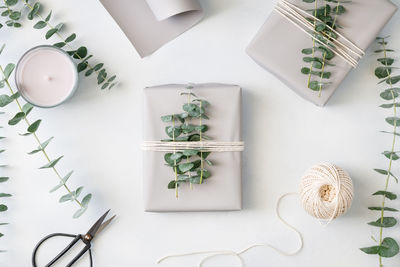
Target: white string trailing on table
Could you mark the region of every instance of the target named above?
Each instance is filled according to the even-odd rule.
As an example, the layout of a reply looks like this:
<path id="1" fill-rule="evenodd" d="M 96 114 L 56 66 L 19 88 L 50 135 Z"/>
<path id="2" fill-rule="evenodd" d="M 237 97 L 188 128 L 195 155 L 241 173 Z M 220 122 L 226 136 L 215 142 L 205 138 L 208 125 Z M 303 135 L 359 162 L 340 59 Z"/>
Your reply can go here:
<path id="1" fill-rule="evenodd" d="M 207 141 L 185 142 L 174 142 L 152 141 L 144 141 L 141 148 L 145 151 L 170 152 L 175 152 L 182 151 L 190 149 L 194 149 L 199 150 L 203 152 L 240 152 L 244 150 L 244 142 L 235 142 L 213 141 Z"/>
<path id="2" fill-rule="evenodd" d="M 347 38 L 328 25 L 309 13 L 289 2 L 285 0 L 281 0 L 275 7 L 275 11 L 294 25 L 317 42 L 326 48 L 330 49 L 333 53 L 337 55 L 350 65 L 355 68 L 358 64 L 358 60 L 362 58 L 365 54 L 365 52 Z M 317 32 L 315 29 L 315 25 L 308 20 L 310 18 L 318 22 L 323 24 L 338 36 L 342 38 L 344 42 L 334 38 L 330 38 L 321 32 Z M 317 34 L 323 38 L 326 43 L 323 42 L 314 36 Z M 354 56 L 350 55 L 353 54 Z"/>
<path id="3" fill-rule="evenodd" d="M 293 226 L 281 217 L 280 212 L 280 206 L 282 199 L 288 196 L 293 195 L 297 195 L 297 193 L 286 193 L 279 198 L 277 202 L 275 210 L 277 216 L 280 221 L 295 232 L 297 236 L 298 240 L 298 248 L 292 252 L 288 252 L 278 248 L 270 243 L 256 244 L 252 245 L 240 251 L 226 250 L 213 250 L 197 251 L 189 253 L 169 255 L 162 258 L 157 261 L 158 264 L 170 258 L 198 255 L 203 255 L 212 254 L 205 257 L 200 261 L 198 266 L 202 267 L 205 262 L 210 259 L 218 256 L 229 255 L 236 257 L 240 262 L 241 266 L 245 267 L 245 263 L 241 255 L 252 249 L 258 247 L 268 247 L 274 250 L 280 254 L 286 256 L 293 256 L 297 254 L 302 250 L 303 246 L 303 238 L 300 232 Z"/>

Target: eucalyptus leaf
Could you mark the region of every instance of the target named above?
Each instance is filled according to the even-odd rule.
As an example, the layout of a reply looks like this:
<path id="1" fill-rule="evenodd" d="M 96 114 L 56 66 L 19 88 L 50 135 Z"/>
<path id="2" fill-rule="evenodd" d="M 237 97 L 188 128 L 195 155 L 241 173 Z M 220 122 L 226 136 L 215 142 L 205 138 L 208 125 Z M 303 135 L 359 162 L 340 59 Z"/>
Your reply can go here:
<path id="1" fill-rule="evenodd" d="M 58 157 L 57 159 L 53 160 L 50 161 L 50 162 L 39 168 L 40 169 L 52 168 L 64 157 L 62 156 Z"/>
<path id="2" fill-rule="evenodd" d="M 60 204 L 61 203 L 69 201 L 72 201 L 74 198 L 73 194 L 69 193 L 64 195 L 59 199 Z"/>
<path id="3" fill-rule="evenodd" d="M 389 151 L 384 151 L 382 154 L 389 159 L 396 160 L 398 160 L 400 158 L 399 155 L 396 154 L 398 153 Z"/>
<path id="4" fill-rule="evenodd" d="M 399 252 L 399 246 L 397 242 L 392 238 L 387 237 L 385 238 L 384 238 L 380 247 L 378 254 L 383 257 L 388 258 L 396 256 Z"/>
<path id="5" fill-rule="evenodd" d="M 39 146 L 38 147 L 38 148 L 28 153 L 30 155 L 35 154 L 44 150 L 48 145 L 54 137 L 52 137 L 48 139 Z"/>
<path id="6" fill-rule="evenodd" d="M 13 102 L 13 99 L 7 95 L 3 94 L 4 95 L 0 95 L 0 107 L 4 107 L 6 106 L 12 102 Z"/>
<path id="7" fill-rule="evenodd" d="M 40 9 L 40 7 L 41 7 L 39 2 L 36 2 L 33 6 L 31 10 L 28 14 L 28 16 L 27 16 L 29 20 L 33 20 L 33 19 L 38 13 Z"/>
<path id="8" fill-rule="evenodd" d="M 394 208 L 386 207 L 368 207 L 369 210 L 379 211 L 383 211 L 381 210 L 385 211 L 398 212 L 398 210 Z"/>
<path id="9" fill-rule="evenodd" d="M 89 203 L 90 203 L 92 196 L 92 194 L 88 194 L 82 199 L 81 204 L 86 208 L 87 208 Z"/>
<path id="10" fill-rule="evenodd" d="M 52 14 L 52 11 L 51 10 L 47 16 L 46 15 L 45 22 L 49 22 L 51 18 Z"/>
<path id="11" fill-rule="evenodd" d="M 84 187 L 82 186 L 78 187 L 74 192 L 74 197 L 75 199 L 78 198 L 83 190 Z"/>
<path id="12" fill-rule="evenodd" d="M 386 66 L 390 66 L 394 63 L 394 59 L 392 58 L 380 58 L 376 60 L 378 61 L 384 65 Z"/>
<path id="13" fill-rule="evenodd" d="M 187 149 L 183 151 L 183 155 L 188 157 L 196 155 L 199 153 L 199 150 L 193 149 Z"/>
<path id="14" fill-rule="evenodd" d="M 81 216 L 86 212 L 87 208 L 83 207 L 82 207 L 73 214 L 73 218 L 76 219 L 80 217 Z"/>
<path id="15" fill-rule="evenodd" d="M 41 121 L 42 120 L 37 120 L 29 126 L 27 130 L 29 133 L 33 133 L 37 131 L 40 125 Z"/>
<path id="16" fill-rule="evenodd" d="M 391 125 L 398 127 L 400 127 L 400 118 L 396 117 L 389 117 L 385 119 L 387 123 L 389 123 Z"/>
<path id="17" fill-rule="evenodd" d="M 0 183 L 1 183 L 5 182 L 9 180 L 9 177 L 0 177 Z"/>
<path id="18" fill-rule="evenodd" d="M 12 73 L 15 68 L 15 64 L 11 63 L 10 63 L 8 64 L 7 64 L 4 70 L 4 75 L 6 80 L 8 80 L 8 79 Z"/>
<path id="19" fill-rule="evenodd" d="M 36 29 L 42 29 L 46 27 L 47 25 L 48 24 L 44 21 L 38 21 L 33 27 Z"/>
<path id="20" fill-rule="evenodd" d="M 179 170 L 183 172 L 184 173 L 192 169 L 195 165 L 192 163 L 183 163 L 179 165 L 178 166 Z"/>
<path id="21" fill-rule="evenodd" d="M 380 79 L 388 77 L 392 72 L 392 67 L 377 67 L 375 70 L 375 76 Z"/>
<path id="22" fill-rule="evenodd" d="M 308 49 L 303 49 L 302 52 L 304 54 L 309 55 L 313 53 L 313 49 L 311 48 L 306 48 Z"/>
<path id="23" fill-rule="evenodd" d="M 180 185 L 174 180 L 173 180 L 169 182 L 168 185 L 168 189 L 174 189 L 178 186 Z"/>
<path id="24" fill-rule="evenodd" d="M 13 6 L 17 4 L 18 2 L 18 0 L 5 0 L 3 1 L 7 4 L 5 5 L 12 6 Z"/>
<path id="25" fill-rule="evenodd" d="M 77 71 L 80 72 L 84 71 L 88 66 L 88 64 L 85 60 L 85 62 L 82 62 L 77 65 Z"/>
<path id="26" fill-rule="evenodd" d="M 49 191 L 50 193 L 54 192 L 66 184 L 67 180 L 70 178 L 73 173 L 73 171 L 70 171 L 60 182 L 59 184 L 58 184 Z"/>
<path id="27" fill-rule="evenodd" d="M 211 175 L 211 174 L 208 170 L 202 169 L 204 170 L 199 170 L 197 171 L 197 175 L 203 178 L 204 179 L 206 179 L 210 177 Z"/>
<path id="28" fill-rule="evenodd" d="M 378 191 L 373 194 L 374 196 L 379 195 L 380 195 L 384 196 L 390 200 L 394 200 L 397 199 L 397 195 L 391 192 L 383 191 Z"/>
<path id="29" fill-rule="evenodd" d="M 8 207 L 6 205 L 2 204 L 0 204 L 0 212 L 4 212 L 8 210 Z"/>
<path id="30" fill-rule="evenodd" d="M 86 47 L 82 46 L 80 47 L 76 50 L 76 51 L 73 56 L 76 59 L 82 59 L 86 57 L 88 52 Z"/>
<path id="31" fill-rule="evenodd" d="M 49 30 L 48 30 L 45 36 L 46 39 L 48 39 L 52 37 L 58 30 L 54 28 L 53 28 Z"/>
<path id="32" fill-rule="evenodd" d="M 9 16 L 10 19 L 15 20 L 19 20 L 21 16 L 21 12 L 17 11 L 12 11 L 10 15 Z"/>
<path id="33" fill-rule="evenodd" d="M 102 69 L 102 71 L 101 69 L 97 76 L 97 83 L 100 84 L 104 82 L 107 76 L 107 74 L 105 70 L 106 69 Z"/>
<path id="34" fill-rule="evenodd" d="M 179 152 L 175 152 L 177 153 L 173 153 L 170 157 L 171 160 L 175 161 L 180 159 L 181 157 L 182 159 L 183 154 Z"/>
<path id="35" fill-rule="evenodd" d="M 0 193 L 0 198 L 9 197 L 11 197 L 13 195 L 5 193 Z"/>
<path id="36" fill-rule="evenodd" d="M 9 126 L 10 125 L 14 125 L 18 124 L 21 120 L 25 118 L 25 113 L 23 112 L 18 112 L 13 118 L 8 121 Z"/>
<path id="37" fill-rule="evenodd" d="M 76 34 L 74 33 L 72 34 L 65 39 L 66 44 L 67 43 L 71 42 L 76 39 Z"/>
<path id="38" fill-rule="evenodd" d="M 67 44 L 64 42 L 58 42 L 52 45 L 59 48 L 65 47 L 64 46 Z"/>
<path id="39" fill-rule="evenodd" d="M 164 115 L 166 116 L 162 116 L 161 119 L 163 122 L 171 122 L 173 119 L 173 115 Z"/>
<path id="40" fill-rule="evenodd" d="M 389 89 L 386 90 L 380 94 L 380 97 L 384 99 L 385 100 L 392 100 L 398 97 L 399 95 L 396 91 Z"/>
<path id="41" fill-rule="evenodd" d="M 393 217 L 383 217 L 382 219 L 380 218 L 373 222 L 369 222 L 368 225 L 379 227 L 388 228 L 395 226 L 397 224 L 397 220 Z"/>

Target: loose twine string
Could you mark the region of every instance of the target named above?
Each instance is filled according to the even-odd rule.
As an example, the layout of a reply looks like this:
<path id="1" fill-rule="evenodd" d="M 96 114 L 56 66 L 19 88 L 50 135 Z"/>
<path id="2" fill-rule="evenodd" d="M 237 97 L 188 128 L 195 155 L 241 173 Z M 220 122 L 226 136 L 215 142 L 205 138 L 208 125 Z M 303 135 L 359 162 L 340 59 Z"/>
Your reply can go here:
<path id="1" fill-rule="evenodd" d="M 300 185 L 300 196 L 303 207 L 309 214 L 318 219 L 321 225 L 326 226 L 337 217 L 345 213 L 351 206 L 353 195 L 353 185 L 350 177 L 344 170 L 333 164 L 324 163 L 311 167 L 303 176 Z M 284 194 L 279 198 L 275 207 L 275 211 L 278 218 L 285 225 L 296 233 L 299 243 L 298 248 L 292 252 L 288 252 L 280 249 L 268 243 L 252 245 L 238 252 L 231 250 L 217 250 L 197 251 L 189 253 L 168 255 L 158 260 L 158 264 L 168 259 L 172 258 L 197 255 L 201 255 L 212 254 L 202 259 L 198 266 L 200 267 L 208 260 L 214 257 L 225 255 L 235 256 L 240 262 L 241 266 L 244 267 L 245 263 L 242 257 L 243 254 L 252 249 L 258 247 L 268 247 L 274 250 L 278 253 L 285 256 L 293 256 L 299 253 L 303 247 L 303 238 L 301 232 L 281 217 L 280 212 L 280 204 L 285 197 L 299 194 L 294 192 Z"/>
<path id="2" fill-rule="evenodd" d="M 236 257 L 240 262 L 242 267 L 246 266 L 244 260 L 241 255 L 252 249 L 258 247 L 268 247 L 274 250 L 278 253 L 285 256 L 293 256 L 297 254 L 302 250 L 303 246 L 303 238 L 301 233 L 293 226 L 281 217 L 279 209 L 282 199 L 288 196 L 293 195 L 298 195 L 295 192 L 291 193 L 287 193 L 283 195 L 278 199 L 275 210 L 277 216 L 280 221 L 295 232 L 298 238 L 299 243 L 298 247 L 295 251 L 291 252 L 287 252 L 276 247 L 268 243 L 262 244 L 255 244 L 248 247 L 242 250 L 237 252 L 232 250 L 218 250 L 212 251 L 214 250 L 204 251 L 197 251 L 189 253 L 169 255 L 159 259 L 156 264 L 159 264 L 168 259 L 172 258 L 197 255 L 212 254 L 212 255 L 207 256 L 200 261 L 198 267 L 202 267 L 205 262 L 210 259 L 219 256 L 226 255 L 230 255 Z"/>
<path id="3" fill-rule="evenodd" d="M 151 141 L 145 141 L 142 145 L 142 150 L 146 151 L 169 152 L 173 152 L 182 151 L 190 149 L 197 149 L 203 152 L 240 152 L 244 150 L 244 142 L 235 142 L 213 141 L 209 141 L 187 142 L 173 142 Z"/>
<path id="4" fill-rule="evenodd" d="M 358 64 L 358 60 L 362 58 L 366 53 L 360 48 L 344 36 L 328 25 L 309 13 L 289 2 L 285 0 L 280 1 L 282 2 L 278 2 L 274 10 L 279 14 L 290 22 L 314 40 L 326 48 L 330 49 L 333 53 L 337 55 L 354 68 L 356 68 Z M 337 35 L 343 39 L 344 43 L 334 38 L 330 38 L 321 32 L 317 32 L 314 24 L 306 19 L 310 18 L 316 21 L 325 25 L 329 29 Z M 323 42 L 314 36 L 317 34 L 324 39 L 326 43 Z M 354 57 L 351 55 L 352 53 Z"/>

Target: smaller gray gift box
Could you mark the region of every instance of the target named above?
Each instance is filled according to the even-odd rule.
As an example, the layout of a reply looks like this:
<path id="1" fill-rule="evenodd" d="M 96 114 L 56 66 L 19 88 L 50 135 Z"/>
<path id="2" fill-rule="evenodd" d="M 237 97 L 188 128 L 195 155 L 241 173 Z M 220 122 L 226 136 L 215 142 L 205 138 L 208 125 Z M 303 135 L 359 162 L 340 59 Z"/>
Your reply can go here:
<path id="1" fill-rule="evenodd" d="M 301 59 L 305 56 L 301 53 L 301 49 L 312 47 L 312 39 L 285 18 L 275 11 L 272 12 L 249 45 L 246 50 L 249 56 L 261 66 L 273 74 L 294 91 L 302 97 L 315 104 L 321 106 L 325 105 L 329 99 L 350 71 L 352 67 L 338 56 L 329 61 L 336 66 L 329 67 L 329 70 L 332 74 L 329 80 L 330 84 L 323 88 L 321 96 L 307 87 L 307 76 L 301 73 L 301 68 L 308 65 Z M 365 51 L 388 21 L 396 11 L 397 7 L 389 0 L 352 0 L 350 3 L 342 4 L 348 11 L 338 17 L 338 23 L 343 27 L 337 30 L 349 40 L 360 48 Z M 312 9 L 314 3 L 306 3 L 302 0 L 287 0 L 291 3 L 304 10 Z M 318 1 L 321 3 L 325 1 Z"/>
<path id="2" fill-rule="evenodd" d="M 207 159 L 213 161 L 213 166 L 207 167 L 212 176 L 200 184 L 194 184 L 192 190 L 188 184 L 179 185 L 179 197 L 175 198 L 175 190 L 167 188 L 168 183 L 174 179 L 174 173 L 171 167 L 165 165 L 164 152 L 154 151 L 143 151 L 143 190 L 145 211 L 157 212 L 178 211 L 217 211 L 240 210 L 242 206 L 241 185 L 241 152 L 212 152 Z M 207 109 L 207 115 L 210 119 L 203 122 L 209 126 L 207 134 L 213 141 L 236 142 L 241 141 L 241 88 L 235 85 L 215 84 L 197 84 L 193 86 L 192 92 L 200 98 L 207 100 L 211 104 Z M 187 85 L 177 84 L 172 84 L 144 88 L 144 104 L 143 109 L 144 123 L 143 127 L 144 141 L 159 141 L 168 138 L 165 132 L 165 127 L 170 125 L 161 120 L 161 116 L 182 112 L 182 105 L 186 103 L 187 97 L 179 95 L 183 92 L 187 92 Z"/>

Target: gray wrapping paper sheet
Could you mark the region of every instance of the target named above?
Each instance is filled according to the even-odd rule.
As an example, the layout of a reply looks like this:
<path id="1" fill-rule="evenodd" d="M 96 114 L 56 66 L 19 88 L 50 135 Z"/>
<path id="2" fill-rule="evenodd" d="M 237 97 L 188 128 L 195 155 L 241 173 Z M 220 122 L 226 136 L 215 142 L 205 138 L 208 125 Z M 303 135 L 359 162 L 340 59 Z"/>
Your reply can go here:
<path id="1" fill-rule="evenodd" d="M 337 66 L 331 66 L 326 70 L 332 72 L 332 76 L 328 81 L 332 83 L 323 89 L 321 97 L 318 97 L 318 93 L 307 88 L 307 76 L 301 73 L 300 69 L 308 64 L 302 61 L 303 55 L 301 49 L 312 47 L 312 42 L 311 38 L 297 28 L 283 17 L 274 11 L 270 15 L 247 48 L 247 54 L 260 65 L 276 76 L 284 83 L 302 97 L 320 106 L 325 105 L 334 92 L 344 79 L 351 69 L 350 65 L 337 56 L 329 62 Z M 339 31 L 351 41 L 365 51 L 384 26 L 396 11 L 397 7 L 393 3 L 388 0 L 352 0 L 352 2 L 343 4 L 348 11 L 338 18 L 338 22 L 342 27 Z M 306 3 L 301 0 L 290 0 L 288 1 L 306 10 L 313 7 Z"/>
<path id="2" fill-rule="evenodd" d="M 193 185 L 193 190 L 187 185 L 179 186 L 179 199 L 175 198 L 175 191 L 167 188 L 167 184 L 175 178 L 171 167 L 165 166 L 164 157 L 165 152 L 143 151 L 143 189 L 145 210 L 154 212 L 165 211 L 207 211 L 240 210 L 242 205 L 241 186 L 241 152 L 214 152 L 210 154 L 209 158 L 215 165 L 207 168 L 213 175 L 201 185 Z M 233 85 L 213 84 L 199 84 L 194 86 L 193 92 L 199 97 L 205 99 L 211 103 L 206 112 L 211 119 L 203 122 L 209 126 L 208 134 L 214 141 L 241 141 L 241 87 Z M 179 95 L 186 90 L 186 85 L 175 84 L 144 88 L 144 123 L 143 127 L 144 141 L 159 141 L 166 138 L 165 127 L 170 124 L 161 121 L 160 116 L 181 112 L 182 106 L 188 98 Z"/>
<path id="3" fill-rule="evenodd" d="M 201 20 L 203 16 L 203 12 L 198 0 L 100 0 L 100 1 L 117 23 L 134 46 L 141 57 L 148 56 L 165 44 L 178 36 L 193 26 Z"/>

